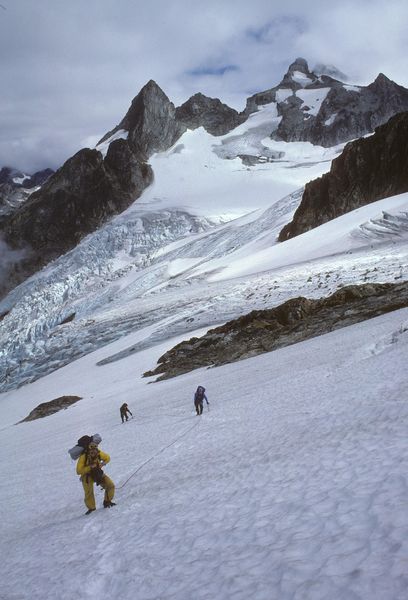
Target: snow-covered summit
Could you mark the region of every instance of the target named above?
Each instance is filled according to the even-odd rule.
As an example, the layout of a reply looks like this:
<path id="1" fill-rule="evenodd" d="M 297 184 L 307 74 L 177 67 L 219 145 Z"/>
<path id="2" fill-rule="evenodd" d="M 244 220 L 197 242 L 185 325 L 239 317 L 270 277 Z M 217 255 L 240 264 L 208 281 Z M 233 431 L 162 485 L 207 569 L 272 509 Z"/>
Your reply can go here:
<path id="1" fill-rule="evenodd" d="M 317 145 L 328 147 L 363 136 L 374 131 L 375 127 L 386 123 L 394 114 L 408 110 L 408 90 L 402 87 L 380 74 L 370 86 L 352 86 L 343 82 L 348 80 L 334 70 L 331 75 L 324 72 L 331 70 L 320 66 L 316 72 L 310 71 L 307 61 L 299 57 L 291 65 L 279 84 L 263 92 L 256 93 L 247 100 L 246 112 L 250 114 L 265 104 L 274 104 L 280 119 L 279 126 L 270 134 L 274 139 L 288 141 L 309 141 Z M 339 75 L 339 80 L 333 75 Z"/>

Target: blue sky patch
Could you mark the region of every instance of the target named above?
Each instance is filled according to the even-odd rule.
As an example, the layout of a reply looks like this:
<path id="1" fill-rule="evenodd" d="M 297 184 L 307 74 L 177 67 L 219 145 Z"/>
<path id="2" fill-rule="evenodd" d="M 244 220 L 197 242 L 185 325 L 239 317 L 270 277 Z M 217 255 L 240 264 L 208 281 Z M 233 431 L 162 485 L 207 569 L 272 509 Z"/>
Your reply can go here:
<path id="1" fill-rule="evenodd" d="M 239 71 L 239 66 L 232 64 L 224 65 L 216 67 L 204 66 L 200 67 L 187 71 L 188 75 L 196 77 L 209 75 L 212 76 L 222 76 L 228 72 L 232 72 Z"/>

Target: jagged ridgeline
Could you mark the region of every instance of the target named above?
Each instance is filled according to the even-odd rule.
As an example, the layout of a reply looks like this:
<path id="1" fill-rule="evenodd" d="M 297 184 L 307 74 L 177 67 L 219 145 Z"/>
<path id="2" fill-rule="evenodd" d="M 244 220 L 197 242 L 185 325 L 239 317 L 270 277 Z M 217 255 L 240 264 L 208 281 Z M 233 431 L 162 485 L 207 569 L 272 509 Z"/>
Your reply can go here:
<path id="1" fill-rule="evenodd" d="M 42 187 L 5 212 L 0 223 L 0 232 L 9 246 L 15 250 L 24 249 L 20 259 L 11 263 L 0 287 L 1 296 L 52 260 L 72 249 L 88 234 L 96 230 L 111 217 L 123 211 L 138 198 L 153 180 L 153 171 L 148 161 L 152 154 L 171 148 L 186 130 L 203 126 L 212 136 L 226 135 L 244 122 L 262 106 L 274 103 L 280 120 L 278 126 L 270 128 L 270 137 L 275 140 L 294 141 L 307 141 L 327 147 L 366 135 L 398 113 L 408 110 L 408 91 L 381 74 L 367 87 L 350 85 L 335 78 L 336 71 L 319 68 L 312 72 L 304 59 L 298 58 L 290 67 L 279 84 L 248 99 L 245 110 L 239 113 L 217 99 L 209 98 L 198 92 L 177 109 L 155 81 L 149 81 L 133 100 L 127 113 L 117 126 L 104 136 L 95 149 L 84 148 L 72 157 L 43 183 Z M 250 166 L 254 157 L 241 157 Z M 324 218 L 330 218 L 330 212 L 335 215 L 336 211 L 330 209 Z M 267 160 L 275 160 L 278 156 L 273 155 Z M 286 232 L 281 237 L 292 235 Z"/>

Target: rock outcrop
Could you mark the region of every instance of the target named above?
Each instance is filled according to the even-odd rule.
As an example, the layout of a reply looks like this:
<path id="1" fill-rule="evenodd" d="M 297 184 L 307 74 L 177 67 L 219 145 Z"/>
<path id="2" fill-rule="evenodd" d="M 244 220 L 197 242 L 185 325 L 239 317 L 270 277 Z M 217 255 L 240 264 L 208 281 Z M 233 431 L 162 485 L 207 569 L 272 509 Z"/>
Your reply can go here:
<path id="1" fill-rule="evenodd" d="M 242 113 L 239 113 L 235 110 L 224 104 L 218 99 L 210 98 L 198 92 L 190 98 L 182 105 L 176 109 L 176 118 L 189 129 L 195 129 L 202 126 L 211 134 L 215 136 L 224 135 L 246 120 L 247 117 Z"/>
<path id="2" fill-rule="evenodd" d="M 170 378 L 202 367 L 215 366 L 233 362 L 268 352 L 395 310 L 408 306 L 408 282 L 397 284 L 369 284 L 358 286 L 349 286 L 341 288 L 329 297 L 315 300 L 302 297 L 294 298 L 275 308 L 267 310 L 257 310 L 209 331 L 200 338 L 193 338 L 179 344 L 160 357 L 156 368 L 144 374 L 144 376 L 159 376 L 158 380 Z"/>
<path id="3" fill-rule="evenodd" d="M 41 418 L 43 418 L 67 408 L 83 398 L 76 396 L 62 396 L 50 401 L 39 404 L 36 408 L 31 411 L 27 417 L 23 419 L 20 423 L 32 421 Z"/>
<path id="4" fill-rule="evenodd" d="M 387 197 L 408 191 L 408 111 L 394 116 L 388 123 L 377 128 L 374 135 L 351 142 L 345 146 L 343 153 L 332 162 L 330 172 L 307 184 L 300 204 L 291 223 L 285 226 L 279 234 L 279 242 L 289 239 L 361 206 Z"/>
<path id="5" fill-rule="evenodd" d="M 105 160 L 98 150 L 82 149 L 65 163 L 44 185 L 40 191 L 33 193 L 29 200 L 6 224 L 5 231 L 8 244 L 19 245 L 28 244 L 36 251 L 41 251 L 45 261 L 51 260 L 75 246 L 84 236 L 99 227 L 107 218 L 124 210 L 135 200 L 152 180 L 152 172 L 150 166 L 145 163 L 140 163 L 131 150 L 126 140 L 116 140 L 110 144 Z"/>

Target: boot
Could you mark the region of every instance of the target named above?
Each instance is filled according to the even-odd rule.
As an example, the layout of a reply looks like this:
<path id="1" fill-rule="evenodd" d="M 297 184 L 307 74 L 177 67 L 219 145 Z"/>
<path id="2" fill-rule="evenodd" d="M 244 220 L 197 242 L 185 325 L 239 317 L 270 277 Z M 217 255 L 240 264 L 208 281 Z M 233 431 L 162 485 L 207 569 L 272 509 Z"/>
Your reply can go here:
<path id="1" fill-rule="evenodd" d="M 116 506 L 116 503 L 112 502 L 113 501 L 104 500 L 103 504 L 104 508 L 109 508 L 113 506 Z"/>
<path id="2" fill-rule="evenodd" d="M 89 515 L 90 514 L 97 509 L 94 509 L 90 508 L 85 514 L 85 515 Z"/>

